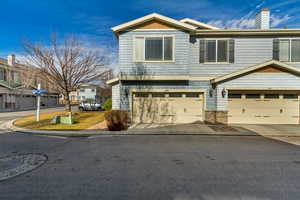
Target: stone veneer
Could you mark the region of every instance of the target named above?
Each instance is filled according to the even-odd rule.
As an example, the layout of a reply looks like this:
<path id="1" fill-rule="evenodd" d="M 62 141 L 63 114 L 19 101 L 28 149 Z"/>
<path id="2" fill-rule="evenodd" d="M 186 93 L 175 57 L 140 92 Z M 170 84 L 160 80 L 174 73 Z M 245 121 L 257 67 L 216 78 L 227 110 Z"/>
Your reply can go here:
<path id="1" fill-rule="evenodd" d="M 228 112 L 226 111 L 205 111 L 205 122 L 212 123 L 216 123 L 227 124 L 228 122 L 228 114 L 227 116 Z"/>

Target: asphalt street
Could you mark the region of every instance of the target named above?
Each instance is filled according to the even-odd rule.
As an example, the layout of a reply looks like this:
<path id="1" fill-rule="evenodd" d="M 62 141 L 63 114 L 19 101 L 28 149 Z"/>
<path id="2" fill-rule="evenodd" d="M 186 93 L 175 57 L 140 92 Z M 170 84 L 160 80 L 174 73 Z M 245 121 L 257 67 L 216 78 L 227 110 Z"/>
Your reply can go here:
<path id="1" fill-rule="evenodd" d="M 45 154 L 49 160 L 43 165 L 28 173 L 0 182 L 0 200 L 43 199 L 71 199 L 75 200 L 84 199 L 122 199 L 139 200 L 143 199 L 182 200 L 201 200 L 224 199 L 233 200 L 237 199 L 250 200 L 256 199 L 261 200 L 300 200 L 300 150 L 298 146 L 258 136 L 190 136 L 178 135 L 110 136 L 102 136 L 87 138 L 64 138 L 26 135 L 18 133 L 0 134 L 0 157 L 31 153 Z"/>

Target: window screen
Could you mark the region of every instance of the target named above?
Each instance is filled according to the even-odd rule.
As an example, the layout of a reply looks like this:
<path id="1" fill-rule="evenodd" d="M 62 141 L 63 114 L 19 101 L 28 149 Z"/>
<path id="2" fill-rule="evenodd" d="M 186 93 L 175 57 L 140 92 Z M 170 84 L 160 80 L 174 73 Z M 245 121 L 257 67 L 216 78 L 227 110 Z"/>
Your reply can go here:
<path id="1" fill-rule="evenodd" d="M 218 41 L 217 49 L 218 47 L 217 52 L 217 62 L 226 62 L 228 61 L 227 57 L 228 57 L 227 53 L 228 55 L 228 41 L 226 40 L 218 40 L 217 43 Z"/>
<path id="2" fill-rule="evenodd" d="M 206 47 L 206 62 L 216 62 L 216 40 L 207 40 Z"/>
<path id="3" fill-rule="evenodd" d="M 161 37 L 150 37 L 145 39 L 145 60 L 162 60 L 163 58 L 162 52 L 163 48 L 163 41 Z"/>
<path id="4" fill-rule="evenodd" d="M 164 40 L 164 60 L 172 60 L 173 58 L 173 38 L 171 37 L 165 37 Z"/>
<path id="5" fill-rule="evenodd" d="M 288 62 L 289 61 L 290 53 L 290 49 L 289 42 L 291 41 L 287 40 L 280 40 L 279 47 L 280 48 L 279 53 L 279 59 L 280 61 L 284 61 Z"/>
<path id="6" fill-rule="evenodd" d="M 300 40 L 292 40 L 291 43 L 291 62 L 300 62 Z"/>
<path id="7" fill-rule="evenodd" d="M 138 60 L 144 60 L 144 38 L 142 37 L 138 37 L 136 38 L 135 39 L 135 59 Z"/>

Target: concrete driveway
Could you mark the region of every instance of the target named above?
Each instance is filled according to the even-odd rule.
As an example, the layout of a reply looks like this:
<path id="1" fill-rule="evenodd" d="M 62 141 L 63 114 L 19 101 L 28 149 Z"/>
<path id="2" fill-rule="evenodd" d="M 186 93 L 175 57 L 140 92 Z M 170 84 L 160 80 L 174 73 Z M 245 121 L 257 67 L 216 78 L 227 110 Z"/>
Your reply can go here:
<path id="1" fill-rule="evenodd" d="M 271 124 L 269 125 L 237 125 L 239 126 L 246 129 L 256 132 L 264 136 L 300 136 L 300 125 L 281 125 L 277 124 L 271 125 Z"/>
<path id="2" fill-rule="evenodd" d="M 210 124 L 204 124 L 197 123 L 193 124 L 137 124 L 133 126 L 129 129 L 130 134 L 153 134 L 151 135 L 160 134 L 169 134 L 176 135 L 180 134 L 187 135 L 222 135 L 245 136 L 252 136 L 257 135 L 256 133 L 252 131 L 239 126 L 218 125 Z"/>

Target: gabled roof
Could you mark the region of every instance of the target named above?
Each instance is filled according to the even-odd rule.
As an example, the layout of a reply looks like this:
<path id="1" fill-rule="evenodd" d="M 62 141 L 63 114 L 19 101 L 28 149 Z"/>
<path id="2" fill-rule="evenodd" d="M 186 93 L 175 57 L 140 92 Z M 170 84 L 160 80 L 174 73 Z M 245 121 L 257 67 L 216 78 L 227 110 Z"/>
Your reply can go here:
<path id="1" fill-rule="evenodd" d="M 194 31 L 196 28 L 193 26 L 185 23 L 156 13 L 153 13 L 137 19 L 136 19 L 120 25 L 113 27 L 112 30 L 114 32 L 117 34 L 118 32 L 126 30 L 133 27 L 155 19 L 176 27 L 180 28 L 184 30 L 190 31 Z"/>
<path id="2" fill-rule="evenodd" d="M 220 29 L 219 28 L 203 23 L 196 20 L 194 20 L 189 18 L 185 18 L 179 21 L 185 23 L 186 23 L 194 26 L 198 28 L 205 29 L 216 30 Z"/>
<path id="3" fill-rule="evenodd" d="M 290 72 L 295 74 L 299 74 L 300 76 L 300 69 L 294 67 L 284 63 L 275 60 L 271 60 L 260 64 L 254 65 L 250 67 L 234 72 L 226 75 L 222 76 L 216 78 L 211 81 L 213 83 L 217 83 L 225 81 L 229 79 L 232 79 L 239 76 L 250 73 L 268 66 L 274 66 L 280 69 L 282 69 Z"/>

